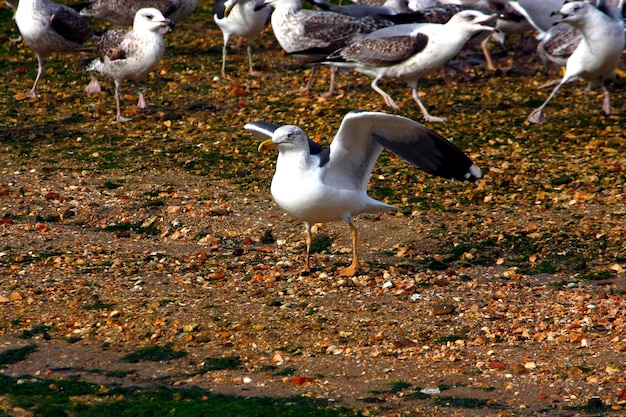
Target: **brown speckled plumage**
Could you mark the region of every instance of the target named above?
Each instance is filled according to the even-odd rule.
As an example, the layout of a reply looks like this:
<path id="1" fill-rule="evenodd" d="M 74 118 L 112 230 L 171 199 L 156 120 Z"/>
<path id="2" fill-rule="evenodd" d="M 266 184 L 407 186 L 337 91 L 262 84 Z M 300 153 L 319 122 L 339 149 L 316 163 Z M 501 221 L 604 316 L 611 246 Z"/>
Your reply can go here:
<path id="1" fill-rule="evenodd" d="M 428 42 L 428 36 L 419 32 L 415 37 L 399 36 L 381 39 L 377 38 L 364 38 L 356 41 L 340 51 L 340 56 L 347 60 L 357 60 L 363 63 L 379 66 L 395 65 L 409 58 L 424 49 Z"/>

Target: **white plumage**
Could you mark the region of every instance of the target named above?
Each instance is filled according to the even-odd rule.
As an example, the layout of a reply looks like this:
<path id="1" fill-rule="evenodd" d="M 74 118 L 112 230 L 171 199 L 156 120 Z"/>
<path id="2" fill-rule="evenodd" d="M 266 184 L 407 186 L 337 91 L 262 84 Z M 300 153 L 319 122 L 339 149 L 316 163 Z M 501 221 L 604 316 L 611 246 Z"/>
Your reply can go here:
<path id="1" fill-rule="evenodd" d="M 405 117 L 375 112 L 350 112 L 344 118 L 329 148 L 324 150 L 314 142 L 309 140 L 301 129 L 295 126 L 279 126 L 264 122 L 247 123 L 244 128 L 260 139 L 266 139 L 259 147 L 260 151 L 276 148 L 279 152 L 271 188 L 272 197 L 277 204 L 290 215 L 303 221 L 306 229 L 307 254 L 304 268 L 309 270 L 309 260 L 311 241 L 311 228 L 314 224 L 342 220 L 348 223 L 352 231 L 353 257 L 352 265 L 342 271 L 341 275 L 354 275 L 358 267 L 357 242 L 357 233 L 352 221 L 353 217 L 363 213 L 380 213 L 396 208 L 367 196 L 367 187 L 373 167 L 383 149 L 387 149 L 418 168 L 435 175 L 474 182 L 481 177 L 480 171 L 463 152 L 446 139 L 427 129 L 419 123 Z"/>
<path id="2" fill-rule="evenodd" d="M 619 7 L 609 6 L 601 2 L 598 8 L 590 3 L 578 1 L 564 4 L 558 13 L 563 17 L 558 21 L 570 24 L 581 32 L 582 38 L 579 44 L 567 61 L 565 75 L 542 105 L 533 111 L 528 117 L 528 121 L 532 123 L 542 123 L 546 120 L 543 111 L 545 107 L 564 84 L 579 77 L 589 81 L 588 88 L 600 87 L 604 90 L 603 110 L 606 115 L 611 113 L 610 100 L 610 94 L 604 83 L 606 79 L 613 76 L 625 45 L 624 28 L 624 22 Z"/>
<path id="3" fill-rule="evenodd" d="M 495 21 L 496 15 L 489 16 L 477 11 L 465 10 L 456 14 L 445 24 L 429 23 L 398 25 L 380 29 L 356 40 L 336 53 L 339 63 L 331 58 L 330 63 L 338 66 L 352 68 L 357 71 L 375 77 L 370 86 L 384 98 L 386 104 L 396 110 L 400 109 L 392 98 L 376 84 L 383 78 L 398 78 L 407 82 L 412 89 L 412 94 L 427 122 L 441 122 L 446 119 L 430 115 L 418 97 L 417 84 L 419 78 L 439 68 L 458 54 L 468 40 L 477 34 L 494 30 L 491 25 Z"/>
<path id="4" fill-rule="evenodd" d="M 87 66 L 86 70 L 99 72 L 114 80 L 115 84 L 115 94 L 117 109 L 116 122 L 123 122 L 131 119 L 122 117 L 120 107 L 120 85 L 126 80 L 131 80 L 137 82 L 143 79 L 156 68 L 165 51 L 165 46 L 161 30 L 173 26 L 173 22 L 165 18 L 159 10 L 152 8 L 139 9 L 136 14 L 132 30 L 118 29 L 106 32 L 96 46 L 97 59 L 95 59 Z M 138 108 L 143 109 L 147 107 L 143 93 L 139 92 Z M 99 87 L 91 84 L 86 89 L 87 93 L 99 93 Z"/>
<path id="5" fill-rule="evenodd" d="M 222 32 L 224 41 L 222 53 L 222 59 L 221 76 L 225 78 L 226 74 L 225 68 L 227 52 L 227 48 L 230 37 L 234 35 L 246 39 L 250 74 L 254 74 L 252 59 L 252 40 L 261 33 L 268 23 L 272 8 L 263 8 L 259 10 L 255 10 L 256 0 L 217 0 L 214 5 L 214 20 Z"/>
<path id="6" fill-rule="evenodd" d="M 37 97 L 37 88 L 44 69 L 44 59 L 54 52 L 79 52 L 85 42 L 94 36 L 94 31 L 85 18 L 81 16 L 74 10 L 66 6 L 55 3 L 49 0 L 20 0 L 15 15 L 15 21 L 23 39 L 30 48 L 35 52 L 38 62 L 38 72 L 32 88 L 25 96 L 29 98 Z"/>

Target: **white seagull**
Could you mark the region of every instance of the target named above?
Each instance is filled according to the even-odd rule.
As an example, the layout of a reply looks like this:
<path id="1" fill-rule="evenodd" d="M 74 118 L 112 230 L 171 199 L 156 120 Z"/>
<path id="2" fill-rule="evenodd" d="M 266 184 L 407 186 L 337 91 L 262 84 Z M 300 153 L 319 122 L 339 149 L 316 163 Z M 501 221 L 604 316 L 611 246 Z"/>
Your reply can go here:
<path id="1" fill-rule="evenodd" d="M 197 5 L 198 0 L 92 0 L 74 7 L 80 8 L 80 13 L 85 16 L 98 19 L 106 20 L 117 25 L 127 27 L 133 24 L 136 13 L 139 9 L 146 8 L 156 8 L 166 17 L 176 23 L 190 16 L 194 11 Z"/>
<path id="2" fill-rule="evenodd" d="M 392 24 L 392 22 L 370 16 L 360 17 L 355 17 L 333 12 L 303 9 L 301 0 L 260 0 L 256 8 L 264 7 L 268 5 L 274 8 L 271 18 L 271 24 L 275 37 L 284 51 L 290 54 L 311 49 L 318 49 L 316 54 L 295 55 L 305 59 L 319 59 L 347 44 L 353 38 Z M 299 91 L 308 91 L 311 87 L 315 69 L 313 65 L 307 85 Z M 329 90 L 324 96 L 332 96 L 334 89 L 334 69 L 332 70 Z"/>
<path id="3" fill-rule="evenodd" d="M 15 15 L 15 22 L 24 41 L 36 54 L 38 62 L 38 72 L 32 88 L 26 95 L 27 99 L 37 97 L 37 87 L 43 73 L 45 58 L 54 52 L 80 52 L 84 43 L 94 36 L 94 31 L 86 19 L 73 9 L 53 2 L 49 0 L 20 0 Z"/>
<path id="4" fill-rule="evenodd" d="M 255 10 L 257 0 L 216 0 L 214 4 L 214 20 L 222 32 L 224 42 L 222 52 L 222 59 L 221 76 L 225 78 L 226 74 L 225 68 L 227 52 L 227 48 L 230 37 L 234 35 L 246 39 L 247 43 L 247 50 L 249 65 L 249 74 L 254 74 L 252 59 L 252 40 L 262 32 L 269 22 L 269 18 L 272 11 L 272 8 L 263 8 L 259 10 Z"/>
<path id="5" fill-rule="evenodd" d="M 412 96 L 428 122 L 442 122 L 446 119 L 430 115 L 418 97 L 417 84 L 419 78 L 439 68 L 458 54 L 468 40 L 486 31 L 492 32 L 496 16 L 472 10 L 465 10 L 456 14 L 445 24 L 426 23 L 398 25 L 377 30 L 356 40 L 330 57 L 328 63 L 342 67 L 347 67 L 375 78 L 370 86 L 383 97 L 386 104 L 397 111 L 399 107 L 389 95 L 376 84 L 383 78 L 399 78 L 405 80 L 412 89 Z"/>
<path id="6" fill-rule="evenodd" d="M 588 89 L 599 86 L 604 90 L 603 110 L 606 115 L 611 113 L 610 100 L 610 94 L 604 83 L 606 79 L 612 77 L 621 57 L 625 45 L 624 28 L 624 22 L 619 7 L 608 6 L 601 1 L 598 7 L 586 2 L 576 1 L 563 5 L 558 13 L 562 18 L 558 21 L 570 24 L 581 32 L 582 38 L 578 46 L 567 60 L 565 74 L 562 79 L 542 105 L 533 111 L 529 116 L 527 120 L 532 123 L 542 123 L 546 120 L 543 111 L 548 103 L 565 83 L 580 77 L 588 81 Z"/>
<path id="7" fill-rule="evenodd" d="M 145 78 L 157 65 L 165 52 L 165 44 L 161 33 L 162 29 L 173 27 L 174 23 L 163 16 L 159 10 L 154 8 L 147 8 L 137 11 L 132 29 L 121 29 L 111 30 L 105 33 L 96 46 L 97 57 L 87 66 L 86 70 L 99 72 L 114 80 L 115 86 L 115 96 L 117 108 L 116 122 L 124 122 L 131 119 L 122 117 L 120 106 L 120 85 L 126 80 L 132 80 L 137 82 Z M 138 90 L 139 98 L 138 109 L 148 109 L 143 93 Z M 99 92 L 99 88 L 91 83 L 85 91 L 90 94 Z"/>
<path id="8" fill-rule="evenodd" d="M 353 258 L 350 266 L 340 271 L 340 275 L 351 276 L 357 272 L 359 261 L 357 251 L 357 231 L 353 224 L 353 217 L 363 213 L 378 213 L 396 209 L 396 207 L 376 200 L 368 196 L 366 188 L 373 168 L 383 148 L 388 150 L 425 172 L 442 177 L 474 182 L 481 177 L 480 171 L 465 154 L 449 141 L 410 119 L 400 116 L 374 112 L 350 112 L 344 118 L 329 148 L 324 150 L 316 143 L 310 140 L 300 128 L 295 126 L 279 126 L 264 122 L 247 123 L 244 128 L 258 138 L 264 140 L 259 147 L 260 152 L 276 148 L 279 152 L 274 176 L 271 185 L 271 193 L 276 204 L 290 215 L 303 221 L 306 229 L 306 248 L 305 270 L 310 270 L 311 227 L 315 224 L 343 220 L 351 227 Z"/>

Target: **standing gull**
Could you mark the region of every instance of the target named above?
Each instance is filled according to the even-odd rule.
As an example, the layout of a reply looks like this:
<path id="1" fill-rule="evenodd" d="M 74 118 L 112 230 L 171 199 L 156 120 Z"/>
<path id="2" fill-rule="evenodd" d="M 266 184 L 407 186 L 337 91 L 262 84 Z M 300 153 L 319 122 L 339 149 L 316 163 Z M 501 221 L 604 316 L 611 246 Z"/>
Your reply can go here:
<path id="1" fill-rule="evenodd" d="M 565 74 L 562 79 L 542 105 L 533 111 L 529 116 L 527 120 L 532 123 L 542 123 L 546 120 L 543 111 L 545 107 L 566 82 L 581 77 L 588 81 L 588 89 L 599 86 L 604 90 L 604 97 L 602 109 L 607 116 L 611 112 L 610 101 L 610 94 L 604 83 L 607 78 L 612 77 L 621 57 L 625 45 L 624 30 L 624 22 L 619 7 L 607 6 L 602 0 L 598 7 L 586 2 L 577 1 L 570 3 L 565 3 L 557 13 L 563 17 L 558 21 L 570 24 L 581 32 L 582 38 L 578 46 L 567 60 Z"/>
<path id="2" fill-rule="evenodd" d="M 356 40 L 330 57 L 329 63 L 338 66 L 352 68 L 357 71 L 375 77 L 370 86 L 383 97 L 387 105 L 396 110 L 400 109 L 392 98 L 377 85 L 382 78 L 399 78 L 405 80 L 412 89 L 412 95 L 427 122 L 442 122 L 446 119 L 430 115 L 420 100 L 417 91 L 417 82 L 419 78 L 439 68 L 458 54 L 468 40 L 485 31 L 494 31 L 492 25 L 496 18 L 474 10 L 465 10 L 456 14 L 445 24 L 426 23 L 398 25 L 380 29 Z"/>
<path id="3" fill-rule="evenodd" d="M 173 27 L 173 22 L 163 16 L 159 10 L 152 8 L 139 9 L 136 14 L 132 29 L 117 29 L 106 32 L 96 46 L 96 52 L 99 56 L 87 66 L 86 71 L 97 71 L 113 79 L 115 84 L 115 96 L 117 108 L 116 122 L 124 122 L 131 119 L 122 117 L 120 107 L 120 86 L 124 80 L 132 80 L 137 82 L 145 78 L 157 65 L 165 52 L 165 44 L 161 33 L 162 29 Z M 143 93 L 138 90 L 139 98 L 138 109 L 148 109 Z M 99 93 L 99 86 L 90 85 L 86 89 L 87 93 Z"/>
<path id="4" fill-rule="evenodd" d="M 54 52 L 79 52 L 85 42 L 94 36 L 94 31 L 85 18 L 81 16 L 74 10 L 66 6 L 55 3 L 49 0 L 20 0 L 15 15 L 15 21 L 22 37 L 28 46 L 35 52 L 38 62 L 38 72 L 32 88 L 26 95 L 27 99 L 37 97 L 37 87 L 43 73 L 45 58 Z"/>
<path id="5" fill-rule="evenodd" d="M 246 39 L 247 43 L 247 51 L 249 63 L 249 73 L 254 74 L 252 59 L 252 39 L 259 35 L 268 24 L 270 15 L 272 11 L 271 8 L 263 8 L 259 10 L 255 10 L 256 0 L 216 0 L 214 4 L 214 20 L 222 32 L 224 42 L 222 52 L 222 59 L 221 76 L 225 78 L 226 74 L 225 69 L 228 43 L 231 36 L 235 35 Z"/>
<path id="6" fill-rule="evenodd" d="M 196 8 L 198 0 L 94 0 L 75 6 L 80 9 L 80 13 L 85 16 L 108 21 L 117 25 L 127 27 L 133 24 L 136 13 L 140 8 L 156 8 L 166 17 L 174 22 L 178 22 L 190 16 Z"/>
<path id="7" fill-rule="evenodd" d="M 343 220 L 351 227 L 353 258 L 350 266 L 340 271 L 340 275 L 351 276 L 357 272 L 359 262 L 357 250 L 357 231 L 353 224 L 353 217 L 363 213 L 378 213 L 396 209 L 396 207 L 376 200 L 368 196 L 366 188 L 373 168 L 383 149 L 388 150 L 425 172 L 442 177 L 474 182 L 481 177 L 480 171 L 465 154 L 449 141 L 410 119 L 400 116 L 374 112 L 350 112 L 344 118 L 329 148 L 324 150 L 316 143 L 308 139 L 304 132 L 296 126 L 279 126 L 264 122 L 247 123 L 244 128 L 263 141 L 259 147 L 259 152 L 277 148 L 279 153 L 270 192 L 277 205 L 291 215 L 303 221 L 306 229 L 306 249 L 305 270 L 310 270 L 311 228 L 314 224 Z"/>
<path id="8" fill-rule="evenodd" d="M 317 51 L 312 54 L 297 54 L 298 57 L 311 60 L 318 59 L 346 45 L 349 41 L 358 36 L 392 24 L 388 21 L 370 16 L 360 17 L 354 17 L 332 12 L 303 9 L 301 0 L 260 0 L 257 9 L 268 5 L 274 8 L 271 18 L 272 29 L 277 40 L 286 53 L 293 53 L 311 49 Z M 329 90 L 324 96 L 331 96 L 334 91 L 334 79 L 335 69 L 332 70 Z M 305 87 L 300 91 L 308 91 L 311 87 L 315 69 L 313 65 L 310 77 Z"/>

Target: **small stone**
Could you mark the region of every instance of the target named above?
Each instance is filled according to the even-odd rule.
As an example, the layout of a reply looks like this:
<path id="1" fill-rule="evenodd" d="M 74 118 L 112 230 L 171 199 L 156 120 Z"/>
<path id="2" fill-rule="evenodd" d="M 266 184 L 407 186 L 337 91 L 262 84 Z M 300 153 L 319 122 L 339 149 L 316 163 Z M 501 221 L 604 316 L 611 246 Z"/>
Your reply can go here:
<path id="1" fill-rule="evenodd" d="M 437 388 L 425 388 L 421 390 L 420 389 L 420 393 L 428 395 L 433 395 L 440 394 L 441 392 L 440 388 L 436 387 Z"/>
<path id="2" fill-rule="evenodd" d="M 518 375 L 522 375 L 527 373 L 528 371 L 528 369 L 524 366 L 520 364 L 514 364 L 513 367 L 513 374 Z"/>
<path id="3" fill-rule="evenodd" d="M 326 353 L 328 354 L 337 355 L 341 354 L 343 351 L 343 349 L 337 346 L 333 345 L 331 345 L 326 349 Z"/>
<path id="4" fill-rule="evenodd" d="M 436 315 L 442 315 L 453 314 L 457 307 L 451 304 L 435 304 L 432 309 L 433 314 Z"/>

